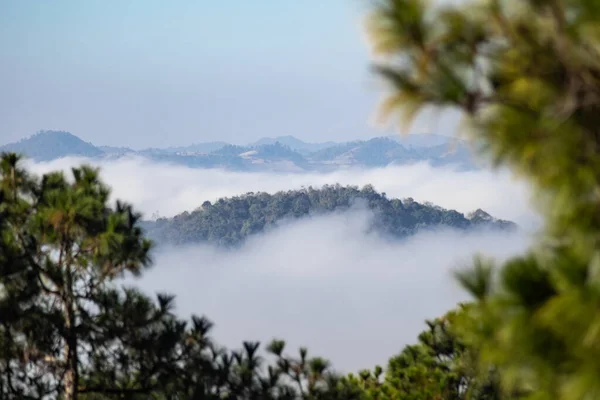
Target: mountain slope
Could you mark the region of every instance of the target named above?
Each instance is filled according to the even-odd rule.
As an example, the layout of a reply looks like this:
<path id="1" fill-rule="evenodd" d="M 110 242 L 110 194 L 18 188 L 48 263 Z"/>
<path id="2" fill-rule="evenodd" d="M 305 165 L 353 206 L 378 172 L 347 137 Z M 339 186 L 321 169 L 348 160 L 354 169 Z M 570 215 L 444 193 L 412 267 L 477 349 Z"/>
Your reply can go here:
<path id="1" fill-rule="evenodd" d="M 423 161 L 428 161 L 435 165 L 441 165 L 456 164 L 462 168 L 472 168 L 471 154 L 464 144 L 460 142 L 443 144 L 427 147 L 407 147 L 401 144 L 396 140 L 389 137 L 372 138 L 367 141 L 358 141 L 345 143 L 327 148 L 313 153 L 306 157 L 310 160 L 327 164 L 350 165 L 373 167 L 382 167 L 392 164 L 408 164 Z"/>
<path id="2" fill-rule="evenodd" d="M 103 151 L 90 143 L 84 141 L 68 132 L 60 131 L 41 131 L 30 137 L 17 142 L 5 145 L 0 147 L 0 151 L 5 151 L 21 153 L 28 157 L 38 161 L 48 161 L 59 158 L 69 156 L 75 156 L 94 157 L 102 155 Z"/>
<path id="3" fill-rule="evenodd" d="M 209 142 L 197 143 L 187 146 L 169 147 L 165 149 L 147 149 L 150 150 L 161 150 L 168 153 L 202 153 L 207 154 L 220 149 L 229 144 L 225 142 L 218 141 L 216 142 Z"/>
<path id="4" fill-rule="evenodd" d="M 451 143 L 454 139 L 448 136 L 433 134 L 416 134 L 402 135 L 397 134 L 386 137 L 397 142 L 403 146 L 409 148 L 423 148 L 442 145 L 447 145 Z"/>
<path id="5" fill-rule="evenodd" d="M 305 142 L 293 136 L 289 135 L 287 136 L 281 136 L 273 138 L 266 137 L 262 138 L 257 141 L 253 143 L 249 144 L 249 146 L 256 147 L 266 145 L 272 145 L 278 142 L 294 150 L 304 154 L 317 151 L 322 149 L 336 145 L 337 143 L 333 142 L 313 143 Z"/>
<path id="6" fill-rule="evenodd" d="M 243 243 L 246 237 L 275 227 L 284 220 L 340 211 L 345 211 L 360 201 L 375 214 L 371 229 L 391 238 L 402 238 L 420 231 L 444 227 L 462 230 L 477 229 L 495 229 L 508 230 L 517 228 L 514 223 L 495 219 L 483 211 L 478 209 L 470 219 L 455 210 L 448 210 L 429 204 L 422 204 L 409 199 L 387 199 L 384 194 L 377 193 L 371 186 L 366 186 L 360 190 L 356 187 L 334 185 L 316 189 L 309 189 L 281 192 L 272 195 L 265 193 L 249 193 L 238 197 L 220 199 L 213 204 L 208 201 L 191 213 L 186 212 L 171 218 L 144 222 L 143 226 L 150 237 L 160 244 L 173 244 L 212 243 L 223 246 L 235 246 Z"/>
<path id="7" fill-rule="evenodd" d="M 254 147 L 246 146 L 227 145 L 209 154 L 210 157 L 220 157 L 223 162 L 231 164 L 234 159 L 237 165 L 249 170 L 276 170 L 282 172 L 300 171 L 309 169 L 308 162 L 301 154 L 278 142 L 271 145 L 263 145 Z"/>
<path id="8" fill-rule="evenodd" d="M 259 146 L 273 144 L 278 142 L 304 154 L 315 152 L 331 147 L 339 145 L 344 145 L 348 143 L 364 142 L 358 141 L 337 143 L 332 141 L 315 143 L 311 143 L 303 141 L 293 136 L 289 135 L 288 136 L 268 137 L 264 137 L 253 143 L 248 146 Z M 452 137 L 434 134 L 417 134 L 403 135 L 394 134 L 384 138 L 392 140 L 407 148 L 422 148 L 449 144 L 453 139 Z"/>

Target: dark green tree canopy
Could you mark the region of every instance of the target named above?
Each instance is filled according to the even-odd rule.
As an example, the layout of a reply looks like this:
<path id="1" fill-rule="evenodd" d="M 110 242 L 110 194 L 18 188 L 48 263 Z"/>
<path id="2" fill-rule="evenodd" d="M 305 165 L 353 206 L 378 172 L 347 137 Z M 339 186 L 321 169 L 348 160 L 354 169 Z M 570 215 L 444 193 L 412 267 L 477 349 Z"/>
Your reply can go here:
<path id="1" fill-rule="evenodd" d="M 447 210 L 429 203 L 420 203 L 409 198 L 402 201 L 398 199 L 388 199 L 385 194 L 376 192 L 370 184 L 361 189 L 351 186 L 343 186 L 339 185 L 326 185 L 318 189 L 309 188 L 272 194 L 262 193 L 249 193 L 245 195 L 220 199 L 213 204 L 205 201 L 201 207 L 191 213 L 184 213 L 168 219 L 164 218 L 155 222 L 145 221 L 142 225 L 150 238 L 160 243 L 183 244 L 207 242 L 225 246 L 235 246 L 241 244 L 245 238 L 253 234 L 267 231 L 288 220 L 349 210 L 352 206 L 364 206 L 375 214 L 370 228 L 384 236 L 392 238 L 403 238 L 421 231 L 439 228 L 452 228 L 460 230 L 486 229 L 509 230 L 517 229 L 513 222 L 495 219 L 482 210 L 478 210 L 468 217 L 454 210 Z"/>

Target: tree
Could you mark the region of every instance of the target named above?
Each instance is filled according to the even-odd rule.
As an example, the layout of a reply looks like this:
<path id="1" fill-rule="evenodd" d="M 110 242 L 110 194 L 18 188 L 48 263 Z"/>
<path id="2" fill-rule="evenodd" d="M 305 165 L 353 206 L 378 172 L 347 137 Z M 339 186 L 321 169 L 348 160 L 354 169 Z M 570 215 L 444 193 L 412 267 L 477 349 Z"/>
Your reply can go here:
<path id="1" fill-rule="evenodd" d="M 573 399 L 596 398 L 600 395 L 600 295 L 597 272 L 600 258 L 600 49 L 600 3 L 595 0 L 486 0 L 473 3 L 430 5 L 420 0 L 377 0 L 367 26 L 377 59 L 375 69 L 391 87 L 381 109 L 384 120 L 398 119 L 407 123 L 424 107 L 459 109 L 463 114 L 475 147 L 492 158 L 496 165 L 507 165 L 530 181 L 537 190 L 536 200 L 545 214 L 547 225 L 540 243 L 527 254 L 509 261 L 499 268 L 484 260 L 479 260 L 472 269 L 459 274 L 460 282 L 474 295 L 475 303 L 462 324 L 466 340 L 480 349 L 482 363 L 499 367 L 506 391 L 538 399 Z"/>
<path id="2" fill-rule="evenodd" d="M 89 167 L 73 168 L 71 180 L 58 172 L 45 175 L 40 179 L 33 178 L 20 166 L 19 157 L 14 154 L 3 154 L 0 163 L 0 289 L 0 335 L 2 339 L 2 359 L 0 389 L 1 398 L 39 398 L 58 394 L 65 400 L 76 400 L 80 393 L 101 392 L 117 390 L 120 378 L 117 374 L 119 359 L 143 350 L 142 343 L 145 338 L 157 334 L 159 339 L 170 330 L 165 325 L 174 318 L 170 313 L 172 297 L 159 295 L 157 305 L 133 289 L 120 293 L 111 282 L 125 273 L 139 274 L 149 263 L 150 242 L 144 238 L 137 224 L 139 216 L 129 205 L 118 202 L 113 208 L 108 206 L 109 190 L 98 178 L 97 171 Z M 112 375 L 113 381 L 89 386 L 90 377 L 100 372 Z M 138 379 L 156 379 L 152 375 L 144 377 L 141 369 Z M 153 368 L 157 363 L 148 359 L 147 367 Z"/>
<path id="3" fill-rule="evenodd" d="M 350 375 L 349 381 L 362 388 L 366 400 L 390 400 L 394 399 L 421 400 L 433 399 L 456 400 L 493 400 L 502 398 L 498 378 L 494 370 L 481 372 L 477 366 L 477 353 L 475 349 L 465 344 L 456 331 L 456 321 L 466 311 L 461 308 L 434 320 L 426 321 L 428 329 L 421 333 L 416 344 L 407 346 L 397 355 L 390 358 L 385 374 L 382 368 L 376 367 L 373 371 L 363 370 L 357 375 Z"/>

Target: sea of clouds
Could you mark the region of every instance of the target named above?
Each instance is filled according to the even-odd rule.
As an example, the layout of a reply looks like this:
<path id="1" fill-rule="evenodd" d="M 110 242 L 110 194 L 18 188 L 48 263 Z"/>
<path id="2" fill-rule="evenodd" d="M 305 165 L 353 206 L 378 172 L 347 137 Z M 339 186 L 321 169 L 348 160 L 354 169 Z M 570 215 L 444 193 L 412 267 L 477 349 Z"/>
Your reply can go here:
<path id="1" fill-rule="evenodd" d="M 210 169 L 193 169 L 136 158 L 108 161 L 92 161 L 79 158 L 68 158 L 45 163 L 29 163 L 37 174 L 58 169 L 66 170 L 84 162 L 100 166 L 104 180 L 113 188 L 113 196 L 132 203 L 147 216 L 158 211 L 163 217 L 197 208 L 204 201 L 256 191 L 273 192 L 334 183 L 357 185 L 371 184 L 390 198 L 412 197 L 415 201 L 426 201 L 465 213 L 481 208 L 496 217 L 512 220 L 525 229 L 515 233 L 461 233 L 447 230 L 419 234 L 401 243 L 387 241 L 366 230 L 371 214 L 365 209 L 290 222 L 271 232 L 253 237 L 238 251 L 227 251 L 206 245 L 162 249 L 154 254 L 155 266 L 141 278 L 128 282 L 151 292 L 169 292 L 177 295 L 177 308 L 182 315 L 204 314 L 216 323 L 214 335 L 218 343 L 237 348 L 243 340 L 267 341 L 274 337 L 286 339 L 294 349 L 305 344 L 312 353 L 327 357 L 341 370 L 350 371 L 382 364 L 405 345 L 414 342 L 418 333 L 425 328 L 424 319 L 437 317 L 468 298 L 452 277 L 453 270 L 468 265 L 474 254 L 479 253 L 502 260 L 525 251 L 540 220 L 530 203 L 527 185 L 504 172 L 477 171 L 463 172 L 450 168 L 436 168 L 423 164 L 364 170 L 348 170 L 325 174 L 309 173 L 291 174 L 234 172 Z"/>
<path id="2" fill-rule="evenodd" d="M 340 170 L 332 173 L 258 173 L 234 172 L 216 169 L 196 169 L 178 165 L 158 163 L 139 157 L 134 157 L 108 161 L 101 161 L 70 157 L 44 163 L 30 163 L 31 168 L 38 174 L 58 169 L 67 171 L 73 166 L 86 163 L 100 167 L 103 179 L 110 184 L 116 197 L 131 202 L 148 217 L 157 212 L 164 217 L 169 217 L 185 211 L 190 211 L 201 205 L 204 200 L 214 201 L 219 198 L 260 191 L 272 193 L 277 191 L 297 189 L 310 186 L 319 187 L 325 184 L 362 185 L 372 184 L 377 191 L 385 192 L 389 198 L 402 198 L 411 197 L 417 201 L 429 201 L 440 206 L 466 213 L 483 208 L 495 217 L 509 219 L 532 227 L 538 220 L 529 205 L 529 192 L 525 183 L 515 179 L 506 171 L 493 172 L 485 170 L 463 172 L 451 167 L 438 168 L 422 163 L 405 166 L 390 166 L 385 168 Z"/>

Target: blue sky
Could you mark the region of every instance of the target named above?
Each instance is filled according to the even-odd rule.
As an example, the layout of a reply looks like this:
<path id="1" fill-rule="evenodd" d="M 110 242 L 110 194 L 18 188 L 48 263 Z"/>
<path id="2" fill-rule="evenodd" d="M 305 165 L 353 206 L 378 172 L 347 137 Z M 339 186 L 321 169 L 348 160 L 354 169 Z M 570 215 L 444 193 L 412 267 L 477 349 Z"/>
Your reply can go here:
<path id="1" fill-rule="evenodd" d="M 383 134 L 370 127 L 368 121 L 375 109 L 379 95 L 375 80 L 368 70 L 368 52 L 361 26 L 367 0 L 182 0 L 170 1 L 148 0 L 25 0 L 1 0 L 0 8 L 0 143 L 16 140 L 42 129 L 64 129 L 97 144 L 124 145 L 135 147 L 176 145 L 215 140 L 244 143 L 266 136 L 291 135 L 310 141 L 366 138 Z"/>

